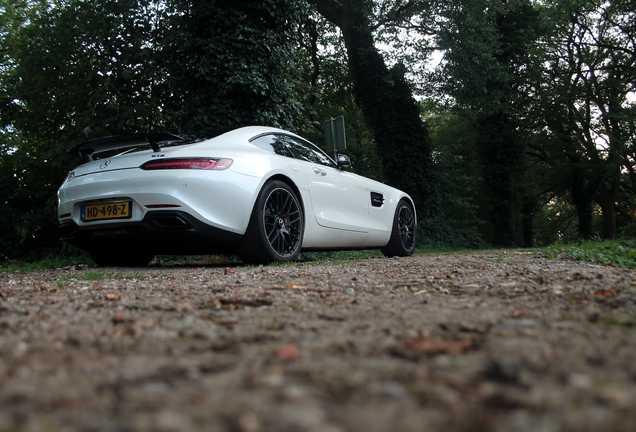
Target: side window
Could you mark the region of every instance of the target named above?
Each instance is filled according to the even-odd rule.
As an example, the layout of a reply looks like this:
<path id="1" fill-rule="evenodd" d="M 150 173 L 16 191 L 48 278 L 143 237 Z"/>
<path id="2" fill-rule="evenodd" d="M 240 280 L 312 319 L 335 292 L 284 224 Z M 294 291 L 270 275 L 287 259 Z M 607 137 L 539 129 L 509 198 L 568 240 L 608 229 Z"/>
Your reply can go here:
<path id="1" fill-rule="evenodd" d="M 333 168 L 337 168 L 336 164 L 322 151 L 314 145 L 306 141 L 300 140 L 290 136 L 286 136 L 285 138 L 294 157 L 298 159 L 331 167 Z"/>
<path id="2" fill-rule="evenodd" d="M 290 151 L 288 147 L 284 136 L 276 135 L 264 135 L 252 140 L 251 143 L 257 147 L 266 151 L 280 155 L 292 158 L 293 156 Z"/>

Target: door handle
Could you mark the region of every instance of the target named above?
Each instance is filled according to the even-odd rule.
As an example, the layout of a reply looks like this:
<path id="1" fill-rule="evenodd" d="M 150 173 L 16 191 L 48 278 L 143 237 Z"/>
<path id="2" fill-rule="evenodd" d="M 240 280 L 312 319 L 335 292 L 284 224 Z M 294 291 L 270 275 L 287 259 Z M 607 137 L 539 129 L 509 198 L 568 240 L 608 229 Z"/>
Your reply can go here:
<path id="1" fill-rule="evenodd" d="M 326 176 L 327 174 L 326 172 L 318 168 L 314 168 L 313 170 L 315 174 L 322 175 L 322 176 Z"/>

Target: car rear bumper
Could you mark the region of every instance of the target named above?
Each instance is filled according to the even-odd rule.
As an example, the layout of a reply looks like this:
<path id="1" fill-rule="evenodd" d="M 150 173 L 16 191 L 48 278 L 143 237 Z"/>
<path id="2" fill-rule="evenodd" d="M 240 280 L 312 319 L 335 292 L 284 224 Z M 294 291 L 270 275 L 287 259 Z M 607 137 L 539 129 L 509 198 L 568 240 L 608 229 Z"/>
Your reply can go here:
<path id="1" fill-rule="evenodd" d="M 167 254 L 206 254 L 223 253 L 231 251 L 232 246 L 239 241 L 242 235 L 211 226 L 182 211 L 175 210 L 171 211 L 149 211 L 141 221 L 121 221 L 91 225 L 85 224 L 79 226 L 72 219 L 60 220 L 61 239 L 75 246 L 88 251 L 113 253 L 131 251 L 149 251 L 156 255 Z"/>

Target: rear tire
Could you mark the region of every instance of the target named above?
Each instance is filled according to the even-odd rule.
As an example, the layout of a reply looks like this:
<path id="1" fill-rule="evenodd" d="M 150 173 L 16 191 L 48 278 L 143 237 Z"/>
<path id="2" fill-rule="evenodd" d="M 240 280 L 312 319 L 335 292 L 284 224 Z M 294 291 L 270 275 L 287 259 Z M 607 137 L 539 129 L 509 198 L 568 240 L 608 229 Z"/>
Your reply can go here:
<path id="1" fill-rule="evenodd" d="M 411 256 L 415 250 L 416 244 L 416 237 L 417 225 L 414 211 L 412 205 L 404 199 L 399 202 L 395 213 L 391 235 L 390 239 L 386 246 L 381 249 L 382 253 L 388 257 L 392 257 L 397 256 L 402 257 Z"/>
<path id="2" fill-rule="evenodd" d="M 143 267 L 149 264 L 154 257 L 154 255 L 146 252 L 128 253 L 115 252 L 111 253 L 97 252 L 90 252 L 90 256 L 97 265 L 101 267 Z"/>
<path id="3" fill-rule="evenodd" d="M 243 237 L 236 247 L 235 252 L 243 262 L 251 264 L 268 264 L 274 262 L 284 262 L 293 261 L 298 255 L 301 249 L 304 231 L 304 216 L 298 197 L 291 187 L 281 181 L 270 181 L 264 185 L 258 196 L 249 221 L 248 227 Z"/>

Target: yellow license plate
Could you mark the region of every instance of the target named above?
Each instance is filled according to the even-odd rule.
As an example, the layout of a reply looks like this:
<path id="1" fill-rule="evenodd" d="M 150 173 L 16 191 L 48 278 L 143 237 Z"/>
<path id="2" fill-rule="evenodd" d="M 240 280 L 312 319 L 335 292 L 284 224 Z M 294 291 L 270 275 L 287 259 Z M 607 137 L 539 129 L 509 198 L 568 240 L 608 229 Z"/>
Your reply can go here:
<path id="1" fill-rule="evenodd" d="M 81 221 L 89 221 L 109 219 L 130 218 L 131 216 L 131 202 L 119 202 L 115 203 L 111 203 L 81 206 Z"/>

